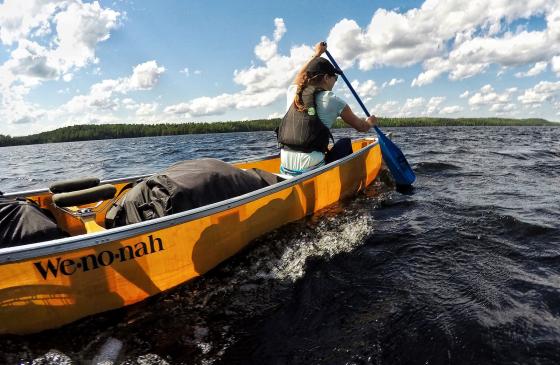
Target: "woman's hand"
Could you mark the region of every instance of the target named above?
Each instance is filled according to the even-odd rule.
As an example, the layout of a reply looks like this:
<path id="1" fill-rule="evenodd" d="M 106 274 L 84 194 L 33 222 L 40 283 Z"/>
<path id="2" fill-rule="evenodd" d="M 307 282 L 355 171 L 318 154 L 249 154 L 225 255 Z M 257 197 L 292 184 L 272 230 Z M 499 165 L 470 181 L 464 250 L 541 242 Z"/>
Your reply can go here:
<path id="1" fill-rule="evenodd" d="M 366 123 L 371 127 L 372 127 L 378 124 L 377 118 L 373 115 L 372 115 L 366 119 Z"/>
<path id="2" fill-rule="evenodd" d="M 327 46 L 326 42 L 323 41 L 318 43 L 314 46 L 315 53 L 314 55 L 315 57 L 319 57 L 327 50 Z"/>

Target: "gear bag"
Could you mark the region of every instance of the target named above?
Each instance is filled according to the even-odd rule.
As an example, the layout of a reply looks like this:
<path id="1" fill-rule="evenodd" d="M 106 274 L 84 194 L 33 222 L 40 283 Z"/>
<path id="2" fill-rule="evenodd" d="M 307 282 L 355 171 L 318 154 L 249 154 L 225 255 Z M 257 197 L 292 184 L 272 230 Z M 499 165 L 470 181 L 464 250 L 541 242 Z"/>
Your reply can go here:
<path id="1" fill-rule="evenodd" d="M 278 142 L 282 148 L 308 153 L 314 151 L 326 153 L 328 150 L 329 139 L 332 139 L 334 144 L 334 139 L 329 129 L 322 123 L 317 114 L 316 104 L 315 100 L 318 93 L 325 90 L 324 89 L 308 86 L 303 90 L 302 95 L 303 103 L 305 108 L 303 112 L 298 111 L 293 102 L 288 111 L 281 121 L 279 126 L 276 131 Z"/>
<path id="2" fill-rule="evenodd" d="M 280 177 L 262 170 L 242 170 L 222 161 L 215 159 L 203 159 L 184 161 L 173 165 L 159 174 L 154 175 L 139 182 L 128 191 L 108 212 L 106 216 L 106 228 L 117 227 L 161 217 L 232 198 L 273 184 L 282 181 Z"/>
<path id="3" fill-rule="evenodd" d="M 57 225 L 53 218 L 47 215 L 49 212 L 42 209 L 34 202 L 25 199 L 7 198 L 0 196 L 0 248 L 4 248 L 62 238 L 67 236 Z"/>

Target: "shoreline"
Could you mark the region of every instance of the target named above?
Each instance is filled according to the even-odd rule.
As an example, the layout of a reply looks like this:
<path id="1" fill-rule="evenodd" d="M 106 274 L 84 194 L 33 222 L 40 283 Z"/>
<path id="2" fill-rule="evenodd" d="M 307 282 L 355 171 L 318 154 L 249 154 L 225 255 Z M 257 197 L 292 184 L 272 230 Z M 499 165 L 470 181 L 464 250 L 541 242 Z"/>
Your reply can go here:
<path id="1" fill-rule="evenodd" d="M 0 147 L 41 144 L 114 139 L 181 135 L 268 131 L 274 131 L 281 119 L 269 119 L 267 120 L 233 121 L 221 122 L 183 123 L 135 124 L 96 124 L 76 125 L 60 128 L 46 132 L 24 136 L 13 137 L 0 134 Z M 560 123 L 553 122 L 543 119 L 473 118 L 441 118 L 411 117 L 409 118 L 379 118 L 379 126 L 383 128 L 389 127 L 431 127 L 482 126 L 495 127 L 542 126 L 559 127 Z M 332 127 L 337 129 L 350 127 L 338 119 Z"/>

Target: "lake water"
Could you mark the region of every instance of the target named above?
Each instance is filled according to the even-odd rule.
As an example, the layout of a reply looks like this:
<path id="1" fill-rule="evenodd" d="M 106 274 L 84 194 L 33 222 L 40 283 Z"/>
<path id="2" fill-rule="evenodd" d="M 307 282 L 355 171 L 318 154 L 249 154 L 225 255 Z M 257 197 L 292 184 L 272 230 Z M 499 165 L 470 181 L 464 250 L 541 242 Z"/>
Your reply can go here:
<path id="1" fill-rule="evenodd" d="M 304 220 L 287 225 L 258 239 L 251 247 L 199 279 L 131 307 L 90 317 L 59 329 L 30 336 L 0 336 L 0 362 L 48 364 L 87 363 L 118 352 L 118 364 L 542 364 L 559 364 L 560 356 L 560 127 L 442 127 L 438 128 L 392 128 L 396 140 L 419 177 L 410 195 L 398 194 L 381 178 L 365 192 Z M 273 132 L 179 136 L 82 142 L 0 148 L 0 190 L 7 192 L 45 187 L 52 181 L 82 176 L 109 178 L 152 173 L 180 160 L 213 156 L 228 161 L 252 158 L 277 153 Z M 350 130 L 337 130 L 334 136 L 359 136 Z"/>

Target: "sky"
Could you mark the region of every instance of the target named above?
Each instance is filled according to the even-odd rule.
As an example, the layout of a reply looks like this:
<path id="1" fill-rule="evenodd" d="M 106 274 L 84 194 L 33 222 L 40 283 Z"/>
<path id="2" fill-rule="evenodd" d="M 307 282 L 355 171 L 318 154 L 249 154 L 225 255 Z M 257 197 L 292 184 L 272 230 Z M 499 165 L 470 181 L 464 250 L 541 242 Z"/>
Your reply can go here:
<path id="1" fill-rule="evenodd" d="M 0 5 L 0 134 L 16 136 L 36 133 L 75 124 L 189 122 L 220 121 L 275 118 L 285 114 L 287 89 L 298 70 L 313 54 L 313 45 L 323 40 L 372 114 L 385 117 L 431 116 L 436 117 L 499 117 L 560 119 L 560 0 L 476 0 L 351 0 L 284 0 L 280 1 L 230 0 L 101 1 L 61 0 L 4 0 Z M 358 115 L 363 114 L 340 78 L 333 92 L 343 98 Z"/>

